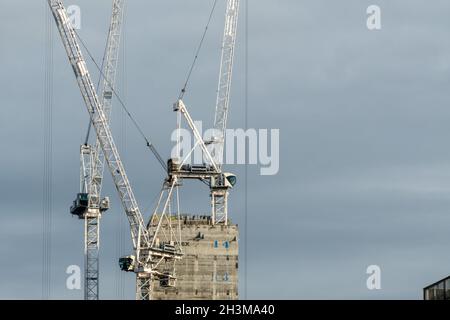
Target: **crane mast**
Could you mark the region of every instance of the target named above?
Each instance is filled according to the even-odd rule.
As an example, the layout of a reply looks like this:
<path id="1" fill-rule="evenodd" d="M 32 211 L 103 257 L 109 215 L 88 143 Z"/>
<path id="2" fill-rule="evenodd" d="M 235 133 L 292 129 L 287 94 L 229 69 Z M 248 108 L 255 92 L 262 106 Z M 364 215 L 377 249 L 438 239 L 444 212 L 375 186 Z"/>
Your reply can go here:
<path id="1" fill-rule="evenodd" d="M 80 160 L 81 164 L 80 173 L 80 192 L 70 209 L 71 213 L 84 220 L 84 252 L 85 256 L 84 283 L 84 296 L 85 300 L 98 300 L 99 294 L 99 236 L 100 218 L 102 213 L 109 208 L 109 198 L 103 198 L 99 207 L 95 207 L 90 204 L 89 194 L 90 182 L 94 174 L 93 171 L 94 170 L 95 154 L 91 145 L 83 144 L 80 148 Z"/>
<path id="2" fill-rule="evenodd" d="M 98 137 L 96 139 L 94 148 L 88 144 L 89 132 L 92 124 L 89 122 L 88 134 L 84 145 L 80 147 L 81 168 L 80 191 L 71 209 L 71 213 L 78 215 L 79 218 L 84 220 L 84 239 L 85 267 L 84 296 L 85 300 L 98 300 L 99 296 L 99 260 L 100 232 L 100 220 L 103 212 L 109 209 L 109 197 L 101 198 L 101 194 L 104 166 L 104 158 Z M 101 102 L 107 123 L 109 121 L 112 105 L 112 99 L 116 76 L 117 67 L 119 56 L 119 49 L 124 9 L 124 0 L 114 0 L 105 53 L 101 80 L 100 85 L 100 96 Z"/>

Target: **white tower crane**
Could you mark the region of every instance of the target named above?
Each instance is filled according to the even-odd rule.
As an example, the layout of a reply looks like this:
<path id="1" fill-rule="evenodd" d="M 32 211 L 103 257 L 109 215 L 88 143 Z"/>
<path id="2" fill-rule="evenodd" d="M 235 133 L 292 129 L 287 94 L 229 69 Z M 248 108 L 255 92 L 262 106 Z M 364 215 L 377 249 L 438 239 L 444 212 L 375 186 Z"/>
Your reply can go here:
<path id="1" fill-rule="evenodd" d="M 200 135 L 182 100 L 178 100 L 174 106 L 174 110 L 182 113 L 195 137 L 195 143 L 193 148 L 184 159 L 171 159 L 168 166 L 169 172 L 169 176 L 175 176 L 179 179 L 199 179 L 208 183 L 210 187 L 212 224 L 228 224 L 228 210 L 227 208 L 229 189 L 233 187 L 236 182 L 236 176 L 230 173 L 222 172 L 223 153 L 225 138 L 225 134 L 230 97 L 234 56 L 239 8 L 239 0 L 227 0 L 224 31 L 222 44 L 221 61 L 217 94 L 215 118 L 214 123 L 214 132 L 210 141 L 204 141 Z M 206 164 L 191 166 L 185 164 L 186 160 L 197 146 L 200 146 Z"/>
<path id="2" fill-rule="evenodd" d="M 100 220 L 103 212 L 109 208 L 109 197 L 101 198 L 101 194 L 104 166 L 104 158 L 99 141 L 97 138 L 94 147 L 88 144 L 89 132 L 92 124 L 89 122 L 88 134 L 85 142 L 80 148 L 80 159 L 81 163 L 80 174 L 80 191 L 71 209 L 71 213 L 84 220 L 84 243 L 85 265 L 84 274 L 85 278 L 84 285 L 84 296 L 85 300 L 98 300 L 99 296 L 99 270 Z M 115 84 L 116 74 L 119 56 L 119 50 L 124 8 L 124 0 L 114 0 L 105 53 L 101 80 L 100 85 L 100 97 L 107 124 L 109 122 L 112 105 L 113 89 Z"/>
<path id="3" fill-rule="evenodd" d="M 183 101 L 179 100 L 174 104 L 174 111 L 182 113 L 195 137 L 195 142 L 194 146 L 188 154 L 183 159 L 179 159 L 180 154 L 175 159 L 170 159 L 168 167 L 169 177 L 177 177 L 177 179 L 197 179 L 208 182 L 210 188 L 211 204 L 211 215 L 213 224 L 228 224 L 228 197 L 229 189 L 233 187 L 236 182 L 236 176 L 230 173 L 222 172 L 223 152 L 225 141 L 225 133 L 230 99 L 231 83 L 233 71 L 234 49 L 236 44 L 237 26 L 239 11 L 239 0 L 227 0 L 225 16 L 225 25 L 222 43 L 222 50 L 219 77 L 219 83 L 217 91 L 216 110 L 214 121 L 214 132 L 210 141 L 204 141 L 197 129 Z M 185 163 L 193 151 L 198 145 L 202 150 L 204 163 L 201 165 L 189 165 Z"/>
<path id="4" fill-rule="evenodd" d="M 171 285 L 173 277 L 165 265 L 168 261 L 173 261 L 181 258 L 180 239 L 175 241 L 167 242 L 164 237 L 162 242 L 158 233 L 163 223 L 170 223 L 170 219 L 166 215 L 170 206 L 166 200 L 157 228 L 148 230 L 145 225 L 143 216 L 139 208 L 117 148 L 114 142 L 107 118 L 96 92 L 84 58 L 81 52 L 75 32 L 70 22 L 65 8 L 61 0 L 47 0 L 54 17 L 64 47 L 75 76 L 98 140 L 129 222 L 133 247 L 135 255 L 120 261 L 122 269 L 130 269 L 136 273 L 136 299 L 150 299 L 152 278 L 161 279 L 163 284 Z M 169 197 L 178 182 L 174 179 L 170 184 L 168 190 Z"/>

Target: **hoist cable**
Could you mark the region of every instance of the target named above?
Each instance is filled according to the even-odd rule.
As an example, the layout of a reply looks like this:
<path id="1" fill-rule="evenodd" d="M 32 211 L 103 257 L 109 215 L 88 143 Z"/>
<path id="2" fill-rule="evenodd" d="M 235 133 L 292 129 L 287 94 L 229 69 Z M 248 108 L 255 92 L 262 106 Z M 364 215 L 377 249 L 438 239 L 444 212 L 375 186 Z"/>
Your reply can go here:
<path id="1" fill-rule="evenodd" d="M 183 98 L 185 93 L 191 76 L 196 63 L 201 49 L 203 45 L 208 29 L 212 19 L 213 14 L 215 10 L 217 4 L 217 0 L 214 0 L 214 2 L 204 31 L 196 51 L 194 58 L 187 75 L 186 80 L 182 89 L 181 90 L 178 98 L 179 100 Z"/>

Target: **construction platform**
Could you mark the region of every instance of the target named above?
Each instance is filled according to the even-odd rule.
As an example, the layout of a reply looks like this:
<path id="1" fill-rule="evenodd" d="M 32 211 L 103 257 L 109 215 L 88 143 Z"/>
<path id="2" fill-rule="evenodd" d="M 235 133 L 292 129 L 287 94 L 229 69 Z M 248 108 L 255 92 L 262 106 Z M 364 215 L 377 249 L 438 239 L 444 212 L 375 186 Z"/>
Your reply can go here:
<path id="1" fill-rule="evenodd" d="M 181 236 L 184 255 L 182 259 L 175 264 L 176 282 L 175 287 L 162 286 L 160 281 L 153 281 L 152 286 L 152 300 L 175 300 L 179 299 L 194 300 L 213 300 L 217 299 L 224 300 L 238 300 L 238 243 L 239 237 L 237 225 L 230 224 L 226 225 L 212 225 L 211 216 L 182 215 L 181 220 Z M 178 224 L 178 219 L 172 223 Z"/>

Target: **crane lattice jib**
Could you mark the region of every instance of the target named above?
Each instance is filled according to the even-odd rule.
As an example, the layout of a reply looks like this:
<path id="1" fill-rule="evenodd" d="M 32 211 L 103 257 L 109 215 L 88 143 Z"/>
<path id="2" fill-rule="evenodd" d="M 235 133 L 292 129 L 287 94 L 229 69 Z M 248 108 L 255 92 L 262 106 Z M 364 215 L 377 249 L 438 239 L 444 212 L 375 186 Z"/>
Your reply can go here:
<path id="1" fill-rule="evenodd" d="M 222 47 L 221 64 L 219 76 L 219 82 L 217 92 L 216 108 L 214 124 L 216 144 L 216 160 L 220 166 L 223 162 L 223 153 L 225 134 L 229 104 L 234 56 L 234 52 L 236 39 L 239 8 L 239 0 L 228 0 L 225 18 L 225 24 Z"/>
<path id="2" fill-rule="evenodd" d="M 120 41 L 123 18 L 124 10 L 124 0 L 114 0 L 105 56 L 103 69 L 102 73 L 99 99 L 101 100 L 101 105 L 103 109 L 107 123 L 109 123 L 112 105 L 113 92 L 116 78 L 116 73 L 119 57 Z M 98 137 L 95 144 L 95 159 L 92 177 L 89 188 L 90 200 L 90 205 L 100 209 L 102 183 L 104 168 L 104 157 Z"/>
<path id="3" fill-rule="evenodd" d="M 83 99 L 85 103 L 98 139 L 123 206 L 125 210 L 130 226 L 133 245 L 136 250 L 138 243 L 143 247 L 149 247 L 150 242 L 143 218 L 134 195 L 114 141 L 104 112 L 97 95 L 85 62 L 76 38 L 76 34 L 70 22 L 65 8 L 61 0 L 47 0 L 51 9 L 70 63 L 75 74 Z"/>

